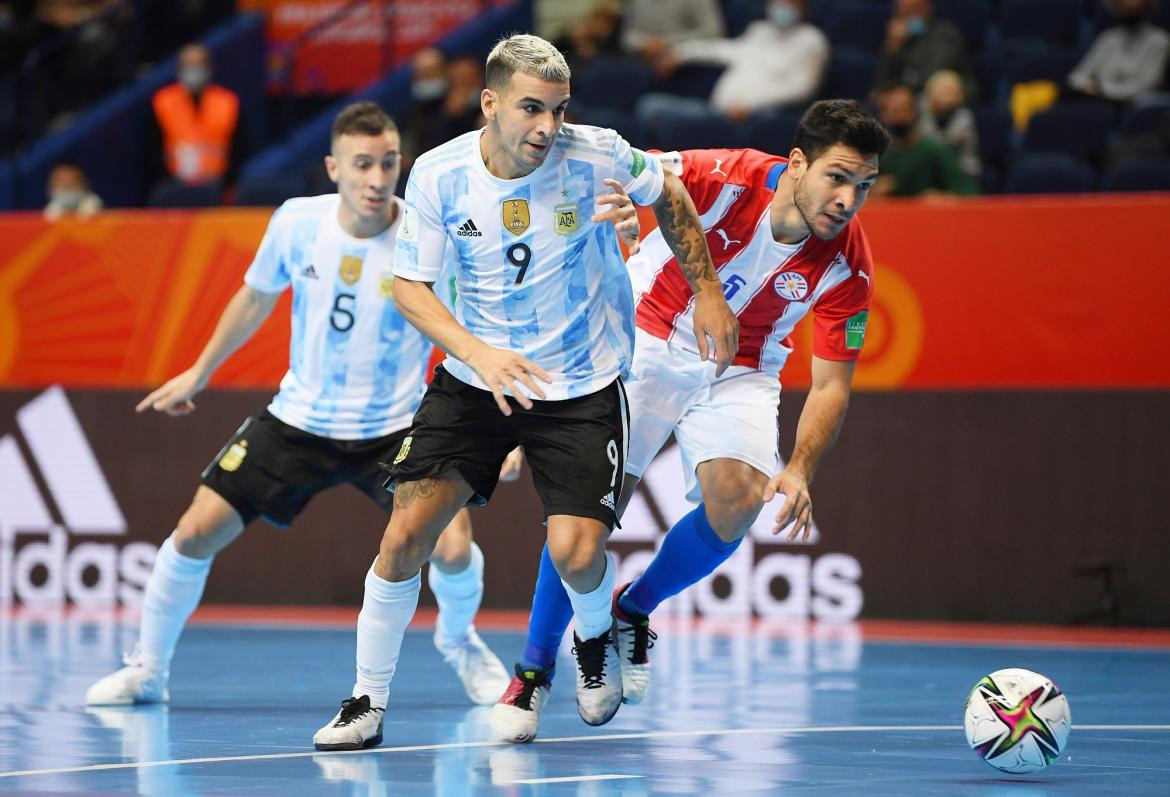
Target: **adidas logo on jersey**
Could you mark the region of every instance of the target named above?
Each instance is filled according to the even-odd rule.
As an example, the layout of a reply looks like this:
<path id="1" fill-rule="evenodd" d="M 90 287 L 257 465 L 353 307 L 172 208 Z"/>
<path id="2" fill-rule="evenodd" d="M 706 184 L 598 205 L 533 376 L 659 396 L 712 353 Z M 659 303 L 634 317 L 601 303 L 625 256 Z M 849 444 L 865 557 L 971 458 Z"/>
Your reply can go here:
<path id="1" fill-rule="evenodd" d="M 456 235 L 464 237 L 482 237 L 483 233 L 479 231 L 473 220 L 469 218 L 458 229 Z"/>
<path id="2" fill-rule="evenodd" d="M 301 277 L 312 279 L 318 279 L 318 275 L 313 264 L 310 264 L 303 269 L 301 273 Z"/>
<path id="3" fill-rule="evenodd" d="M 611 510 L 615 510 L 615 505 L 614 494 L 611 490 L 606 496 L 600 499 L 600 503 L 604 506 Z"/>

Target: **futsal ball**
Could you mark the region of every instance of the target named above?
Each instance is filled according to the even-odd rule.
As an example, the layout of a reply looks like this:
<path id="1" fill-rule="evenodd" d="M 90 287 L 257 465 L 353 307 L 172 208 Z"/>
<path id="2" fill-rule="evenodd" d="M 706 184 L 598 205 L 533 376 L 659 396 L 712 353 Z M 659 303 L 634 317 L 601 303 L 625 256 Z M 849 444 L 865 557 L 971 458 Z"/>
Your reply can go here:
<path id="1" fill-rule="evenodd" d="M 1035 772 L 1056 761 L 1066 745 L 1071 726 L 1069 702 L 1063 692 L 1046 676 L 1026 669 L 1010 668 L 996 671 L 982 678 L 971 691 L 966 704 L 964 727 L 969 746 L 988 764 L 1005 772 L 1020 774 Z"/>

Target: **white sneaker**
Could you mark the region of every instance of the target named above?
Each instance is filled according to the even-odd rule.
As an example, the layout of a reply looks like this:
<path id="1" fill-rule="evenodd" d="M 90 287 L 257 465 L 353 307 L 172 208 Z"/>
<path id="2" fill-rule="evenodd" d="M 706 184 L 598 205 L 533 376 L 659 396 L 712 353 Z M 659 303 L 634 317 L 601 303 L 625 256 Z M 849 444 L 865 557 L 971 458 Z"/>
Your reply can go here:
<path id="1" fill-rule="evenodd" d="M 315 749 L 324 751 L 331 750 L 355 750 L 380 744 L 382 739 L 384 708 L 371 708 L 369 697 L 365 695 L 357 698 L 348 698 L 342 701 L 340 710 L 330 723 L 319 730 L 313 737 Z"/>
<path id="2" fill-rule="evenodd" d="M 647 652 L 653 646 L 657 636 L 650 628 L 648 615 L 626 613 L 619 605 L 620 594 L 630 585 L 626 584 L 614 591 L 612 612 L 615 619 L 614 628 L 615 643 L 620 659 L 623 693 L 622 703 L 633 705 L 642 702 L 649 688 L 651 679 L 651 667 Z"/>
<path id="3" fill-rule="evenodd" d="M 437 633 L 434 638 L 435 647 L 442 654 L 445 661 L 454 669 L 471 701 L 480 705 L 490 705 L 496 702 L 509 686 L 509 675 L 501 661 L 482 640 L 471 625 L 464 637 L 452 643 L 443 643 Z"/>
<path id="4" fill-rule="evenodd" d="M 514 676 L 506 691 L 491 710 L 490 723 L 493 730 L 501 739 L 515 743 L 530 742 L 536 737 L 540 713 L 549 696 L 550 684 L 547 671 L 536 669 L 523 670 L 517 663 Z"/>
<path id="5" fill-rule="evenodd" d="M 613 718 L 622 702 L 622 686 L 621 667 L 617 651 L 613 643 L 612 628 L 599 636 L 583 641 L 574 633 L 574 645 L 573 652 L 576 658 L 576 686 L 578 711 L 582 719 L 589 725 L 596 726 L 605 724 Z"/>
<path id="6" fill-rule="evenodd" d="M 167 687 L 169 673 L 146 668 L 134 653 L 124 656 L 124 662 L 127 666 L 104 677 L 90 686 L 85 695 L 85 704 L 93 706 L 126 705 L 166 702 L 170 699 Z"/>

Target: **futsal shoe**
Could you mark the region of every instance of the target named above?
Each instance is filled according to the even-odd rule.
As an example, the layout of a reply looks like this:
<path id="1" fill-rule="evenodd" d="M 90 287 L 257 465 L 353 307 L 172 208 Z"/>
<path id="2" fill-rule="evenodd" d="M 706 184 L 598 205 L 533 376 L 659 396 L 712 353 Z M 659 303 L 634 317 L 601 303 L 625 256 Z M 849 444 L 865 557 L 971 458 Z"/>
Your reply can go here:
<path id="1" fill-rule="evenodd" d="M 540 713 L 549 696 L 551 685 L 549 678 L 550 671 L 533 668 L 524 670 L 518 663 L 515 667 L 515 674 L 506 690 L 492 709 L 489 722 L 494 732 L 502 739 L 515 743 L 525 743 L 533 740 L 537 734 Z"/>
<path id="2" fill-rule="evenodd" d="M 597 637 L 582 641 L 574 632 L 573 652 L 576 658 L 576 687 L 578 711 L 582 719 L 589 725 L 598 726 L 608 723 L 616 713 L 622 702 L 622 686 L 621 667 L 611 628 Z"/>
<path id="3" fill-rule="evenodd" d="M 471 701 L 479 705 L 493 705 L 507 689 L 509 682 L 508 672 L 500 660 L 482 640 L 471 625 L 463 637 L 453 641 L 442 640 L 436 632 L 433 643 L 445 660 L 455 671 Z"/>
<path id="4" fill-rule="evenodd" d="M 340 710 L 330 723 L 319 730 L 313 738 L 315 749 L 324 751 L 337 750 L 356 750 L 380 744 L 383 738 L 383 723 L 384 709 L 371 707 L 369 697 L 364 695 L 356 698 L 352 697 L 342 701 Z"/>
<path id="5" fill-rule="evenodd" d="M 167 687 L 168 673 L 146 667 L 136 653 L 124 656 L 124 667 L 100 679 L 89 687 L 85 696 L 85 704 L 91 706 L 102 706 L 144 704 L 166 702 L 170 699 Z"/>
<path id="6" fill-rule="evenodd" d="M 650 686 L 651 672 L 648 651 L 658 637 L 650 628 L 648 615 L 626 612 L 619 606 L 619 598 L 630 585 L 626 584 L 614 591 L 612 612 L 615 619 L 614 627 L 615 641 L 620 661 L 623 699 L 623 703 L 633 705 L 642 702 Z"/>

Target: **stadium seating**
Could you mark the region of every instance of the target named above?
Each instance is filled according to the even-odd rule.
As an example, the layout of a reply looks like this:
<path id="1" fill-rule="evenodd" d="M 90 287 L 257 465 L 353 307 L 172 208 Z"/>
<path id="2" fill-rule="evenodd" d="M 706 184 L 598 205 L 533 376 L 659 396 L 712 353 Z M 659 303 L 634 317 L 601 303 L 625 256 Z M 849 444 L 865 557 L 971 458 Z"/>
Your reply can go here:
<path id="1" fill-rule="evenodd" d="M 1101 190 L 1105 191 L 1128 192 L 1151 191 L 1170 191 L 1170 160 L 1133 162 L 1117 166 L 1107 170 L 1102 180 Z"/>
<path id="2" fill-rule="evenodd" d="M 1096 163 L 1101 158 L 1112 123 L 1113 111 L 1108 105 L 1092 102 L 1078 103 L 1058 104 L 1036 114 L 1030 120 L 1022 142 L 1023 149 L 1028 152 L 1064 152 Z"/>
<path id="3" fill-rule="evenodd" d="M 1004 189 L 1006 193 L 1025 194 L 1076 193 L 1092 191 L 1095 177 L 1093 169 L 1087 164 L 1065 153 L 1040 153 L 1020 156 L 1010 168 L 1005 178 Z"/>

